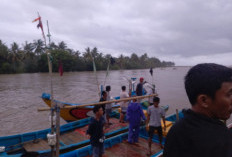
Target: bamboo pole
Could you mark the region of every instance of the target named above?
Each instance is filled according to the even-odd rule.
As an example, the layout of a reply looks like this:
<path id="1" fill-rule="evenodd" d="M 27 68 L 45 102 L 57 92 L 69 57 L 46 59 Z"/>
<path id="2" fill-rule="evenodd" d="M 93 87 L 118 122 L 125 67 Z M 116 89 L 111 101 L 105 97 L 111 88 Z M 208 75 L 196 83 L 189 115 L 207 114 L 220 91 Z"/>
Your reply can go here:
<path id="1" fill-rule="evenodd" d="M 159 96 L 156 94 L 150 94 L 152 95 L 139 96 L 131 97 L 122 99 L 107 101 L 100 102 L 88 104 L 78 105 L 72 106 L 68 106 L 60 107 L 60 109 L 66 109 L 79 108 L 87 106 L 91 106 L 100 105 L 111 103 L 115 103 L 123 101 L 127 101 L 135 99 L 142 99 L 150 97 Z M 38 111 L 47 111 L 51 109 L 52 108 L 46 107 L 48 108 L 39 108 Z"/>

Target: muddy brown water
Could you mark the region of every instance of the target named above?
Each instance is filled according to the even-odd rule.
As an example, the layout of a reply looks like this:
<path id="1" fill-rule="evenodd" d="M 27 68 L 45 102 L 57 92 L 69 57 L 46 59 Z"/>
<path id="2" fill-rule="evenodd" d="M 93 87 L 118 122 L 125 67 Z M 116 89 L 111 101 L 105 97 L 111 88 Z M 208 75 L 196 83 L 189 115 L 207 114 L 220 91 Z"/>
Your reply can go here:
<path id="1" fill-rule="evenodd" d="M 43 107 L 47 107 L 40 97 L 43 92 L 51 93 L 50 78 L 49 73 L 35 73 L 33 74 L 14 74 L 0 75 L 0 130 L 0 136 L 4 136 L 33 131 L 49 128 L 50 126 L 48 119 L 50 113 L 48 111 L 38 112 L 37 109 Z M 142 76 L 148 82 L 155 83 L 157 91 L 161 100 L 160 106 L 168 104 L 170 107 L 167 113 L 167 115 L 175 112 L 176 109 L 181 109 L 190 107 L 184 88 L 184 77 L 190 67 L 171 67 L 167 68 L 159 68 L 153 69 L 153 77 L 149 74 L 149 69 L 135 70 L 122 70 L 110 71 L 110 73 L 106 80 L 105 85 L 111 85 L 111 96 L 118 96 L 122 85 L 126 85 L 128 88 L 128 83 L 124 77 L 129 78 L 134 77 L 138 78 Z M 53 73 L 53 88 L 54 98 L 58 100 L 73 103 L 85 103 L 99 100 L 97 87 L 97 82 L 93 73 L 94 72 L 69 72 L 60 77 L 58 73 Z M 97 74 L 98 80 L 98 84 L 104 84 L 106 73 L 105 71 L 98 71 Z M 61 119 L 61 124 L 67 123 Z"/>

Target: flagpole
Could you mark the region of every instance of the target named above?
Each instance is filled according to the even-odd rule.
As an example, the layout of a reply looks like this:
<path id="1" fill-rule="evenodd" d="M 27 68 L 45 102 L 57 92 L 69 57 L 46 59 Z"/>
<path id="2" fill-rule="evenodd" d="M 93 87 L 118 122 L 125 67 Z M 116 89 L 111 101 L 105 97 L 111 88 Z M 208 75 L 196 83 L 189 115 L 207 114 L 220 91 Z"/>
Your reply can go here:
<path id="1" fill-rule="evenodd" d="M 48 64 L 50 80 L 51 97 L 51 129 L 51 134 L 49 134 L 47 135 L 48 139 L 48 142 L 51 147 L 51 156 L 53 157 L 55 155 L 54 148 L 55 150 L 54 143 L 55 139 L 54 138 L 55 127 L 54 122 L 54 111 L 55 109 L 57 113 L 59 113 L 59 109 L 57 109 L 57 103 L 56 106 L 54 105 L 53 90 L 52 72 L 52 57 L 49 51 L 47 46 L 45 34 L 44 34 L 42 22 L 39 12 L 37 12 L 39 17 L 32 21 L 33 22 L 40 20 L 39 21 L 39 25 L 38 23 L 37 28 L 41 28 L 42 34 L 44 40 L 45 46 L 45 51 L 47 55 Z M 50 35 L 51 37 L 49 30 L 48 22 L 47 20 L 48 31 L 49 45 L 50 47 Z M 59 114 L 56 115 L 59 117 Z M 59 132 L 59 128 L 58 126 L 58 130 Z M 59 157 L 59 152 L 58 155 Z"/>
<path id="2" fill-rule="evenodd" d="M 51 98 L 51 133 L 53 134 L 55 133 L 55 129 L 54 118 L 53 118 L 55 114 L 54 111 L 55 113 L 54 109 L 55 110 L 54 98 L 53 93 L 53 83 L 52 79 L 53 81 L 52 74 L 52 58 L 50 53 L 48 49 L 47 48 L 46 41 L 45 39 L 46 51 L 47 57 L 49 70 L 50 82 Z M 53 145 L 51 145 L 51 153 L 52 157 L 55 156 L 55 146 Z M 50 35 L 48 22 L 47 20 L 48 33 L 49 43 L 49 48 L 50 46 L 50 39 L 51 35 Z"/>

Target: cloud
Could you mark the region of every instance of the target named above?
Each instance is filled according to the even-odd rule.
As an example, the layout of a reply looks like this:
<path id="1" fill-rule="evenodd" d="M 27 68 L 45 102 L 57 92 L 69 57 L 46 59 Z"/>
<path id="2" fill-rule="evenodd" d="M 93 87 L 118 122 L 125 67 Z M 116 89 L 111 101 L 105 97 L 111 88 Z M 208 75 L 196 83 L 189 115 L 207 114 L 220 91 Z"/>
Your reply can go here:
<path id="1" fill-rule="evenodd" d="M 97 47 L 102 53 L 109 53 L 116 56 L 122 53 L 126 55 L 133 53 L 140 55 L 147 53 L 150 57 L 153 56 L 163 58 L 168 61 L 173 61 L 178 65 L 195 64 L 199 62 L 218 62 L 222 64 L 228 62 L 228 57 L 231 57 L 232 47 L 232 34 L 231 30 L 232 22 L 232 2 L 228 0 L 185 0 L 187 1 L 179 0 L 175 1 L 169 0 L 164 1 L 160 0 L 155 1 L 151 0 L 143 1 L 139 0 L 127 1 L 123 0 L 111 1 L 107 0 L 95 1 L 86 0 L 82 1 L 68 0 L 70 1 L 58 0 L 42 0 L 38 1 L 34 0 L 2 0 L 0 8 L 0 15 L 1 23 L 0 28 L 1 40 L 9 45 L 14 41 L 20 44 L 26 41 L 32 41 L 41 37 L 41 31 L 36 29 L 36 24 L 31 22 L 37 15 L 37 11 L 39 11 L 46 31 L 46 20 L 49 20 L 50 29 L 52 36 L 52 41 L 58 42 L 65 41 L 69 47 L 82 52 L 87 47 Z M 211 57 L 215 56 L 219 58 Z"/>

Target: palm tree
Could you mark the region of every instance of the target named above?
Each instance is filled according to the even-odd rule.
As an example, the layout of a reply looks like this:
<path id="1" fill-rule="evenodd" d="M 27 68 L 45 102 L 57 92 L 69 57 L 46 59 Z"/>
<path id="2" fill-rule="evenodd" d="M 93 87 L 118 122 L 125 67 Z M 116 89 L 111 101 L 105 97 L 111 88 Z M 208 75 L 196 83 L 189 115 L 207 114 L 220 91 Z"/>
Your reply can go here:
<path id="1" fill-rule="evenodd" d="M 11 45 L 10 52 L 10 56 L 9 54 L 8 58 L 13 65 L 13 71 L 16 72 L 16 64 L 17 64 L 22 61 L 23 56 L 22 52 L 21 52 L 19 47 L 17 43 L 13 42 Z"/>
<path id="2" fill-rule="evenodd" d="M 45 47 L 44 42 L 40 39 L 38 40 L 34 40 L 34 44 L 33 42 L 35 49 L 34 53 L 37 55 L 39 55 L 43 53 L 44 53 Z"/>
<path id="3" fill-rule="evenodd" d="M 26 40 L 25 45 L 23 45 L 23 49 L 25 54 L 25 58 L 32 59 L 34 59 L 35 55 L 34 56 L 33 50 L 35 49 L 35 45 L 32 43 L 28 43 Z"/>
<path id="4" fill-rule="evenodd" d="M 7 61 L 8 53 L 8 47 L 3 43 L 2 42 L 0 39 L 0 60 L 1 62 L 6 61 Z"/>
<path id="5" fill-rule="evenodd" d="M 58 43 L 58 49 L 65 50 L 67 49 L 67 45 L 64 41 L 60 41 L 62 42 Z"/>

